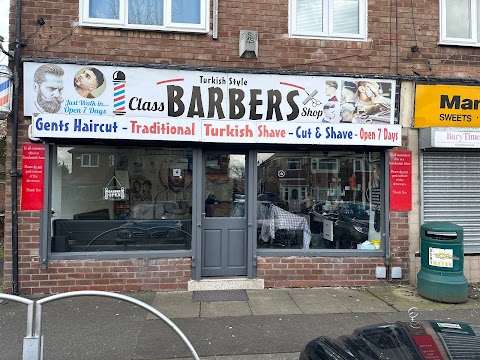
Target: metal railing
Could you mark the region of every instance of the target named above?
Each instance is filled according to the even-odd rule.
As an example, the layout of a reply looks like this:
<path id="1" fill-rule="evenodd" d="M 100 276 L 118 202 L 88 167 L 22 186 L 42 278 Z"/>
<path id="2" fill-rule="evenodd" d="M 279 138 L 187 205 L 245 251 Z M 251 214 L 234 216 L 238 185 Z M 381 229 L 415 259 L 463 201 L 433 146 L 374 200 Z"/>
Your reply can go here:
<path id="1" fill-rule="evenodd" d="M 43 299 L 35 301 L 18 296 L 0 293 L 0 299 L 8 300 L 21 303 L 27 305 L 27 333 L 24 339 L 23 346 L 23 360 L 43 360 L 43 336 L 41 335 L 42 313 L 42 305 L 66 298 L 85 296 L 98 296 L 117 299 L 127 302 L 140 307 L 152 313 L 170 327 L 188 348 L 194 360 L 199 360 L 197 353 L 190 342 L 181 330 L 167 317 L 162 313 L 151 306 L 141 301 L 121 294 L 99 291 L 75 291 L 60 294 L 52 295 Z"/>

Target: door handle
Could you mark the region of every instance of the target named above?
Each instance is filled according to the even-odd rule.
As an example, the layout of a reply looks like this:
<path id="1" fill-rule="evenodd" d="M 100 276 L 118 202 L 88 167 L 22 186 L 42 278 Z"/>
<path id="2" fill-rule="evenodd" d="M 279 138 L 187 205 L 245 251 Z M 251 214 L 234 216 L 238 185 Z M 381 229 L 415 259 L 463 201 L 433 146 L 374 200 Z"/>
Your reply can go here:
<path id="1" fill-rule="evenodd" d="M 206 215 L 206 214 L 204 211 L 202 214 L 201 212 L 202 219 L 204 219 Z M 197 226 L 199 228 L 201 228 L 201 223 L 198 223 Z"/>

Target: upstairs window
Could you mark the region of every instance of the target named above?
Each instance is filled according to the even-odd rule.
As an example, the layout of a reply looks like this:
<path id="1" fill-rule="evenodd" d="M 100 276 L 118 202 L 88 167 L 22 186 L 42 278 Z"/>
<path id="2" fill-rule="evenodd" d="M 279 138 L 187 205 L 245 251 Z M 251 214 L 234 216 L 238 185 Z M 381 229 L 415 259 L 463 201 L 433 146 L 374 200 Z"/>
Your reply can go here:
<path id="1" fill-rule="evenodd" d="M 441 19 L 440 24 L 441 36 L 440 43 L 445 44 L 469 46 L 480 46 L 480 30 L 479 26 L 480 12 L 479 0 L 441 0 Z"/>
<path id="2" fill-rule="evenodd" d="M 288 159 L 287 162 L 287 169 L 290 170 L 301 170 L 301 163 L 300 159 Z"/>
<path id="3" fill-rule="evenodd" d="M 339 164 L 338 159 L 330 159 L 328 158 L 324 159 L 316 158 L 312 158 L 311 161 L 311 168 L 312 172 L 333 173 L 338 172 L 339 170 Z"/>
<path id="4" fill-rule="evenodd" d="M 209 0 L 94 0 L 80 0 L 80 26 L 86 26 L 156 30 L 191 32 L 206 33 L 209 27 L 208 20 Z"/>
<path id="5" fill-rule="evenodd" d="M 317 38 L 348 39 L 365 40 L 366 36 L 366 0 L 290 0 L 290 35 L 294 37 Z"/>
<path id="6" fill-rule="evenodd" d="M 81 167 L 98 167 L 99 165 L 99 158 L 98 154 L 82 154 L 81 157 Z"/>

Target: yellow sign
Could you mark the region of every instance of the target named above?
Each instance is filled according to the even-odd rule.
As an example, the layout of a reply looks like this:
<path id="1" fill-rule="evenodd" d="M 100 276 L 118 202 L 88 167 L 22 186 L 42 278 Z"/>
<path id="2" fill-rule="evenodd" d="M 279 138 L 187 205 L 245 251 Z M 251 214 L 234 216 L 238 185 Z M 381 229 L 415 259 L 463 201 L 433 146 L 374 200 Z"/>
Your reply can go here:
<path id="1" fill-rule="evenodd" d="M 434 127 L 480 127 L 480 86 L 440 85 L 416 85 L 416 92 L 414 126 L 415 128 Z"/>

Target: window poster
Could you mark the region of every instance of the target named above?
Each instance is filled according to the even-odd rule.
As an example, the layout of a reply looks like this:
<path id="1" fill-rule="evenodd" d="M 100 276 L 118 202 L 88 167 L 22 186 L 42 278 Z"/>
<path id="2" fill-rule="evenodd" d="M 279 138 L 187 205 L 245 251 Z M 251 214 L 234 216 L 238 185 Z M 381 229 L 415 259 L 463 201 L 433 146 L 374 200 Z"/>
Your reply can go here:
<path id="1" fill-rule="evenodd" d="M 412 155 L 411 151 L 390 151 L 390 211 L 410 211 L 412 208 L 412 181 L 411 177 L 412 165 L 411 163 Z"/>
<path id="2" fill-rule="evenodd" d="M 22 165 L 22 179 L 21 202 L 21 210 L 43 210 L 44 190 L 44 173 L 45 151 L 44 145 L 40 144 L 23 144 L 22 153 L 23 162 Z"/>

